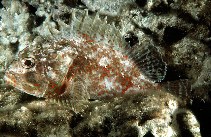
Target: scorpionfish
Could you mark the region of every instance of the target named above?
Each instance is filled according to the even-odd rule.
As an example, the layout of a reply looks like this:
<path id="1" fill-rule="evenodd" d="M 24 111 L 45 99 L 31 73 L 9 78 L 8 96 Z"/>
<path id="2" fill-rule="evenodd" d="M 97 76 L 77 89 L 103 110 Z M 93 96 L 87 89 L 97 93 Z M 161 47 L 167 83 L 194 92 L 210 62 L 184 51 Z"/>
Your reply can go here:
<path id="1" fill-rule="evenodd" d="M 166 64 L 162 59 L 160 54 L 156 47 L 152 44 L 146 45 L 142 45 L 138 42 L 131 46 L 133 33 L 124 34 L 112 24 L 107 23 L 105 19 L 100 19 L 98 15 L 92 18 L 86 13 L 80 18 L 74 11 L 72 14 L 72 21 L 70 25 L 61 22 L 59 24 L 67 27 L 64 29 L 69 29 L 71 34 L 63 37 L 62 34 L 57 34 L 60 39 L 54 40 L 40 44 L 32 45 L 27 47 L 20 52 L 17 60 L 12 62 L 5 75 L 5 79 L 7 83 L 24 92 L 39 97 L 49 98 L 66 97 L 74 100 L 97 99 L 100 97 L 110 97 L 141 92 L 151 89 L 159 89 L 159 84 L 155 83 L 160 81 L 165 77 L 166 69 Z"/>

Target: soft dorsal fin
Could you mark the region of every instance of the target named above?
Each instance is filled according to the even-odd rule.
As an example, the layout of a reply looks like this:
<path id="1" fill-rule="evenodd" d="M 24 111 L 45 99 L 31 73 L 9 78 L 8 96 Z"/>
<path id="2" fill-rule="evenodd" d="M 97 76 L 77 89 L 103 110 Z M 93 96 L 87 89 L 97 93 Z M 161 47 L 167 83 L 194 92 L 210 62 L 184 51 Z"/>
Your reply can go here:
<path id="1" fill-rule="evenodd" d="M 127 50 L 127 53 L 132 59 L 139 68 L 142 73 L 150 80 L 154 82 L 159 82 L 163 80 L 165 78 L 166 72 L 167 67 L 165 62 L 163 60 L 160 53 L 156 47 L 149 43 L 148 45 L 144 45 L 138 44 L 133 45 L 132 47 L 128 46 L 126 50 Z"/>

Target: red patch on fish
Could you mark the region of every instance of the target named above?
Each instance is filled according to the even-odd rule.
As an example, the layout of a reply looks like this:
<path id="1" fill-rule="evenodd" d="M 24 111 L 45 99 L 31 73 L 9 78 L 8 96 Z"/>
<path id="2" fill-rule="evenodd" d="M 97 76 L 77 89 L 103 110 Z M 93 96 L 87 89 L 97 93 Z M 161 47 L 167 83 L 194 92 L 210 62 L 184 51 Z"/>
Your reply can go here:
<path id="1" fill-rule="evenodd" d="M 147 89 L 154 89 L 158 85 L 146 79 L 138 67 L 133 60 L 119 50 L 114 50 L 112 46 L 101 45 L 97 43 L 90 37 L 86 34 L 80 34 L 84 40 L 77 42 L 73 40 L 62 40 L 51 43 L 46 43 L 41 46 L 32 46 L 27 48 L 20 52 L 19 59 L 17 62 L 13 62 L 7 72 L 8 75 L 5 76 L 6 81 L 13 81 L 13 86 L 25 92 L 36 96 L 50 98 L 48 97 L 66 96 L 77 95 L 75 94 L 82 95 L 74 92 L 87 92 L 90 97 L 111 96 L 119 95 L 132 93 L 135 91 L 140 92 Z M 27 63 L 20 63 L 26 58 L 33 58 L 35 62 L 33 66 L 26 66 L 31 63 L 29 59 Z M 29 72 L 33 75 L 29 80 L 25 74 Z M 28 87 L 40 87 L 38 88 L 30 88 L 30 91 Z M 81 86 L 76 85 L 80 82 Z M 18 80 L 18 83 L 14 82 Z"/>

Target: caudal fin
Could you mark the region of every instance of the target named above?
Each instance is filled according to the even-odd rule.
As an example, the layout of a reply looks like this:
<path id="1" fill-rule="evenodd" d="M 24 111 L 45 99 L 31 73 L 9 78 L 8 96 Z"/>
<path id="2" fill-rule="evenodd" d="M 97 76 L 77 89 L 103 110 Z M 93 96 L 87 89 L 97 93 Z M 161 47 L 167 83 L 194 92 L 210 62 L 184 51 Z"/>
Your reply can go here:
<path id="1" fill-rule="evenodd" d="M 192 97 L 192 90 L 190 80 L 186 79 L 181 80 L 169 81 L 161 83 L 161 85 L 165 90 L 166 91 L 174 95 L 179 97 L 180 98 L 184 99 L 188 99 Z"/>

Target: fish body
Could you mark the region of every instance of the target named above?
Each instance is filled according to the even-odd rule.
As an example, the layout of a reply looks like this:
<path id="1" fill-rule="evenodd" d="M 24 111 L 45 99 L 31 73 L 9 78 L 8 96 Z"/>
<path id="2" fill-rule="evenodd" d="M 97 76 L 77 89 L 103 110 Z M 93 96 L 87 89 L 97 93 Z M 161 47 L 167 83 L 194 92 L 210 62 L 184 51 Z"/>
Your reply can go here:
<path id="1" fill-rule="evenodd" d="M 157 88 L 157 84 L 146 79 L 132 59 L 120 52 L 106 46 L 91 43 L 85 39 L 80 43 L 73 41 L 63 40 L 48 44 L 43 44 L 42 46 L 28 47 L 20 52 L 18 61 L 12 63 L 6 74 L 5 80 L 11 85 L 27 93 L 40 97 L 53 97 L 66 95 L 71 96 L 71 94 L 76 94 L 80 95 L 82 93 L 74 93 L 83 91 L 79 91 L 84 89 L 83 94 L 85 94 L 90 98 L 97 98 L 100 96 L 113 96 L 115 95 L 139 92 L 151 88 Z"/>
<path id="2" fill-rule="evenodd" d="M 100 97 L 116 96 L 146 91 L 150 89 L 159 89 L 159 85 L 155 82 L 160 81 L 165 77 L 166 65 L 163 61 L 157 49 L 151 45 L 140 45 L 137 43 L 132 47 L 128 47 L 119 30 L 113 25 L 107 24 L 106 20 L 101 20 L 98 15 L 93 19 L 89 18 L 87 11 L 82 18 L 76 18 L 75 12 L 72 13 L 73 20 L 69 28 L 73 32 L 74 36 L 67 36 L 63 39 L 51 40 L 53 41 L 27 47 L 19 52 L 19 56 L 17 61 L 12 62 L 5 75 L 5 81 L 16 88 L 29 94 L 39 97 L 51 98 L 66 97 L 77 100 L 92 99 L 96 99 Z"/>

